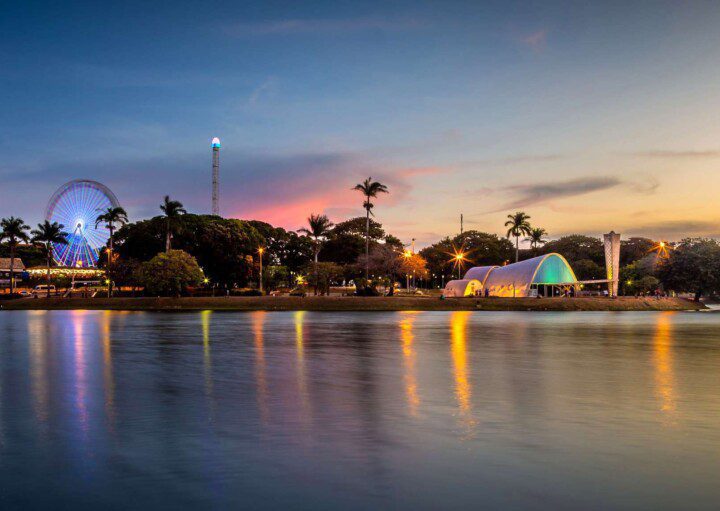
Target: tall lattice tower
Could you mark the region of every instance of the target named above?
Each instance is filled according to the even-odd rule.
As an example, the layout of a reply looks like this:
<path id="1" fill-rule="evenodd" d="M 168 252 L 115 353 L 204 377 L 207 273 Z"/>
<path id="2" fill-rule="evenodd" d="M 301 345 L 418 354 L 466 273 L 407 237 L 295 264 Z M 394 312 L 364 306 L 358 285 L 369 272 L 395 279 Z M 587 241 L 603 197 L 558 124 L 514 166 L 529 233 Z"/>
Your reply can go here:
<path id="1" fill-rule="evenodd" d="M 212 214 L 220 216 L 219 195 L 219 180 L 220 152 L 221 144 L 219 138 L 214 137 L 211 144 L 212 150 Z"/>

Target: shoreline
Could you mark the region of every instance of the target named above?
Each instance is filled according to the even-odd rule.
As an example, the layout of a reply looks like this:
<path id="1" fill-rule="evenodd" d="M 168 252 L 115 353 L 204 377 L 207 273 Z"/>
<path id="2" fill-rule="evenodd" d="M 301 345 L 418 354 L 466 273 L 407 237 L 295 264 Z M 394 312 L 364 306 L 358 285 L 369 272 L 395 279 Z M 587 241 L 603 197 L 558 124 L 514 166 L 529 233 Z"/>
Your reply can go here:
<path id="1" fill-rule="evenodd" d="M 0 302 L 0 310 L 99 310 L 144 311 L 211 310 L 224 311 L 326 311 L 330 312 L 353 311 L 478 311 L 679 311 L 708 310 L 704 304 L 681 298 L 651 298 L 620 297 L 615 299 L 603 298 L 502 298 L 497 297 L 483 298 L 448 298 L 442 300 L 436 297 L 337 297 L 333 296 L 279 297 L 264 296 L 260 297 L 239 297 L 127 298 L 27 298 Z"/>

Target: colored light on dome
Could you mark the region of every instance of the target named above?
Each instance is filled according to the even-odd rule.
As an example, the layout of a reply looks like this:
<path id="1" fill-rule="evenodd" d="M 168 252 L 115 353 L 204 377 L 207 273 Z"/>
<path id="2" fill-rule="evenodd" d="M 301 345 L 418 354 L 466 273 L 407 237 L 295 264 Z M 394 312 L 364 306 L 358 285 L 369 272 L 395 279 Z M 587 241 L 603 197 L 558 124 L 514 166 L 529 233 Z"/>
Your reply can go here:
<path id="1" fill-rule="evenodd" d="M 212 143 L 211 144 L 212 148 L 220 148 L 221 146 L 220 139 L 217 137 L 216 137 L 212 139 Z"/>

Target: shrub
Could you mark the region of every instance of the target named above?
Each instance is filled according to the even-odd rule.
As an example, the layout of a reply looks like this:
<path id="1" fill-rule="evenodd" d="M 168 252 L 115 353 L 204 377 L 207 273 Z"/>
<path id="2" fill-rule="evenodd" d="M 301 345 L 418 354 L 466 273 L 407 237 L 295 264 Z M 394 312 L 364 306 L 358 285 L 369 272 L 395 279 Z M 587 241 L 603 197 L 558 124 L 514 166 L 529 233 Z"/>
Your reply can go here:
<path id="1" fill-rule="evenodd" d="M 148 294 L 164 296 L 179 296 L 185 292 L 189 286 L 199 285 L 203 278 L 203 273 L 195 258 L 186 252 L 179 250 L 171 250 L 167 252 L 159 254 L 149 261 L 142 264 L 140 272 L 140 278 Z"/>

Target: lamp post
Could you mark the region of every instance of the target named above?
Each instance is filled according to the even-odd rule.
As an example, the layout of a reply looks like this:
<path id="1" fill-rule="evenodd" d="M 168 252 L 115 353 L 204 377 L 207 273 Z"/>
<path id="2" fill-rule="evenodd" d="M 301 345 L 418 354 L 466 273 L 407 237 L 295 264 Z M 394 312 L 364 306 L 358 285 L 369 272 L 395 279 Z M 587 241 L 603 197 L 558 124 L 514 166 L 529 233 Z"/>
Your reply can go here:
<path id="1" fill-rule="evenodd" d="M 410 277 L 409 272 L 406 271 L 406 290 L 409 291 L 410 289 Z M 412 256 L 412 252 L 408 250 L 405 250 L 403 254 L 407 262 Z"/>
<path id="2" fill-rule="evenodd" d="M 458 268 L 458 279 L 461 279 L 461 264 L 464 259 L 464 253 L 457 253 L 455 256 L 456 263 Z"/>
<path id="3" fill-rule="evenodd" d="M 258 247 L 259 261 L 259 290 L 262 295 L 263 292 L 263 264 L 262 257 L 264 252 L 264 248 L 260 247 L 259 249 Z"/>

